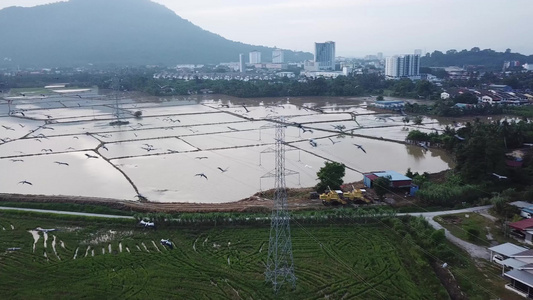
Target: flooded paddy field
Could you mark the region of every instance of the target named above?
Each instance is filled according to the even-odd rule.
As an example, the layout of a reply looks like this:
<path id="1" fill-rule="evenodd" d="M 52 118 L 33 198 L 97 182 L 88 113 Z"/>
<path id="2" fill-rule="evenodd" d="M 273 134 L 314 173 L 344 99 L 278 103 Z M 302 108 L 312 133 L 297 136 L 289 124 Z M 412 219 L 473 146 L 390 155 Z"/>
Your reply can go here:
<path id="1" fill-rule="evenodd" d="M 249 197 L 259 191 L 274 188 L 274 179 L 264 175 L 274 169 L 275 126 L 282 116 L 285 123 L 286 168 L 299 173 L 286 177 L 287 187 L 305 187 L 316 185 L 316 173 L 328 160 L 346 164 L 345 182 L 362 180 L 362 173 L 380 170 L 395 170 L 403 174 L 408 168 L 416 172 L 438 172 L 454 166 L 447 153 L 432 149 L 426 152 L 422 147 L 403 144 L 408 132 L 415 129 L 427 132 L 443 130 L 449 122 L 424 117 L 422 125 L 404 124 L 401 114 L 377 112 L 368 107 L 364 99 L 322 98 L 280 99 L 276 98 L 240 99 L 216 95 L 209 95 L 167 98 L 100 95 L 96 89 L 80 94 L 66 93 L 41 97 L 6 97 L 0 101 L 0 192 L 7 193 L 101 197 L 137 201 L 136 195 L 140 194 L 154 202 L 220 203 L 235 201 Z M 109 124 L 117 119 L 117 115 L 128 124 L 118 126 Z M 357 148 L 354 144 L 362 145 L 366 153 Z M 136 111 L 143 113 L 141 117 L 133 117 Z"/>

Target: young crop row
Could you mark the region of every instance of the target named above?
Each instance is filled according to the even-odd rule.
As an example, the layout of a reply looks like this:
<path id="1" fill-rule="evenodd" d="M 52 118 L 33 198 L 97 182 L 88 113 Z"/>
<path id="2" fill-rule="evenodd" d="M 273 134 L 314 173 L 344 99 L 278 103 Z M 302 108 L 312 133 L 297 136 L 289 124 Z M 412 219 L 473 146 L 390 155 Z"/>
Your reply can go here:
<path id="1" fill-rule="evenodd" d="M 401 242 L 401 237 L 385 229 L 380 221 L 370 223 L 333 221 L 316 224 L 301 222 L 293 225 L 292 236 L 295 272 L 297 280 L 296 289 L 284 288 L 277 295 L 272 292 L 272 286 L 265 282 L 264 273 L 268 250 L 269 226 L 237 225 L 205 225 L 160 227 L 155 231 L 121 223 L 93 224 L 88 222 L 51 220 L 0 214 L 0 225 L 7 223 L 15 225 L 15 230 L 0 231 L 0 246 L 19 244 L 22 250 L 0 255 L 0 281 L 3 287 L 1 293 L 10 299 L 57 298 L 96 298 L 142 297 L 196 299 L 205 298 L 220 299 L 235 298 L 258 299 L 290 298 L 294 299 L 339 298 L 372 299 L 414 299 L 431 298 L 434 292 L 420 288 L 412 274 L 422 272 L 428 277 L 434 276 L 419 265 L 408 263 L 413 255 Z M 43 225 L 60 229 L 49 233 L 46 248 L 42 232 L 33 253 L 34 237 L 27 231 Z M 161 238 L 170 239 L 175 247 L 171 250 L 157 243 Z M 55 235 L 57 257 L 51 247 Z"/>

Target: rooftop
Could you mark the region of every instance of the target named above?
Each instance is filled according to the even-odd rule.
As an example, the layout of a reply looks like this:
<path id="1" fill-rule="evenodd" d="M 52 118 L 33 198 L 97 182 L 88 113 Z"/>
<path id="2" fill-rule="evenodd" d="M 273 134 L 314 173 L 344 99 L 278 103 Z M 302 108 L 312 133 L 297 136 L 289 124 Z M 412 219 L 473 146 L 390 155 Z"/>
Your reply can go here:
<path id="1" fill-rule="evenodd" d="M 533 227 L 533 219 L 525 219 L 520 221 L 511 223 L 510 222 L 509 226 L 516 229 L 524 231 L 525 230 Z"/>
<path id="2" fill-rule="evenodd" d="M 391 170 L 387 171 L 383 171 L 375 172 L 370 172 L 379 177 L 385 177 L 389 176 L 391 177 L 391 181 L 409 181 L 412 179 L 395 171 L 389 171 Z"/>
<path id="3" fill-rule="evenodd" d="M 527 248 L 523 247 L 510 243 L 505 243 L 500 245 L 489 248 L 489 250 L 503 255 L 509 257 L 514 255 L 515 254 L 528 250 Z"/>
<path id="4" fill-rule="evenodd" d="M 503 274 L 506 276 L 510 278 L 525 284 L 529 286 L 533 286 L 533 274 L 530 273 L 526 271 L 523 271 L 515 269 Z"/>
<path id="5" fill-rule="evenodd" d="M 513 269 L 518 269 L 528 264 L 524 262 L 513 258 L 509 258 L 502 261 L 502 264 L 505 266 L 510 267 Z"/>
<path id="6" fill-rule="evenodd" d="M 512 255 L 512 257 L 516 258 L 517 257 L 533 257 L 533 250 L 524 250 L 526 251 L 519 252 Z"/>

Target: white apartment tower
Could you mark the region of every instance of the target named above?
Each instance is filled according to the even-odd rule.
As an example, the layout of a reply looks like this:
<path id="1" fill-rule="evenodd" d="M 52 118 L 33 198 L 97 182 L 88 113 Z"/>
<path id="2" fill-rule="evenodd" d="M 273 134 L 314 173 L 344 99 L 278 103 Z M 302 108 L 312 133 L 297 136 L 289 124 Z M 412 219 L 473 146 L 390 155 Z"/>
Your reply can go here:
<path id="1" fill-rule="evenodd" d="M 239 54 L 239 71 L 240 73 L 244 73 L 245 71 L 245 65 L 244 58 L 244 54 L 240 53 L 242 54 Z"/>
<path id="2" fill-rule="evenodd" d="M 402 56 L 394 56 L 386 58 L 385 75 L 387 79 L 395 79 L 404 78 L 419 79 L 420 75 L 419 71 L 420 65 L 420 55 L 404 55 Z"/>
<path id="3" fill-rule="evenodd" d="M 284 51 L 280 49 L 274 49 L 272 52 L 272 63 L 279 64 L 284 63 Z"/>
<path id="4" fill-rule="evenodd" d="M 256 64 L 261 63 L 261 52 L 255 50 L 249 53 L 249 63 L 252 64 Z"/>
<path id="5" fill-rule="evenodd" d="M 318 70 L 335 70 L 335 42 L 332 41 L 328 41 L 324 43 L 315 43 L 315 58 L 314 62 L 318 64 Z"/>

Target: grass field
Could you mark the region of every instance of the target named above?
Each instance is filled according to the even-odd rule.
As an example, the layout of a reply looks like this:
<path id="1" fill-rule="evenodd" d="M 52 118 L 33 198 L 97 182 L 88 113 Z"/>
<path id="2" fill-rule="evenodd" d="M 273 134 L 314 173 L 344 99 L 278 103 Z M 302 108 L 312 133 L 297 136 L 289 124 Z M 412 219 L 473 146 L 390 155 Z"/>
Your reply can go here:
<path id="1" fill-rule="evenodd" d="M 233 226 L 229 225 L 213 227 L 184 226 L 147 230 L 123 221 L 94 222 L 54 219 L 1 212 L 0 217 L 0 248 L 21 247 L 19 251 L 0 253 L 0 294 L 7 299 L 118 298 L 234 299 L 411 299 L 448 299 L 448 295 L 429 265 L 417 263 L 421 258 L 415 250 L 400 246 L 401 238 L 398 234 L 385 229 L 379 224 L 303 225 L 293 224 L 292 229 L 295 270 L 297 278 L 296 289 L 284 288 L 277 295 L 273 294 L 271 286 L 263 280 L 268 247 L 269 228 L 257 226 Z M 37 227 L 59 229 L 48 233 L 46 244 L 42 231 L 33 251 L 34 239 L 29 231 Z M 176 247 L 170 251 L 160 245 L 158 240 L 170 238 Z"/>
<path id="2" fill-rule="evenodd" d="M 445 215 L 434 219 L 439 223 L 457 237 L 480 246 L 490 247 L 493 241 L 497 244 L 508 242 L 515 242 L 513 239 L 505 236 L 501 227 L 498 223 L 494 222 L 487 218 L 478 214 L 472 213 L 468 214 L 457 214 Z M 473 235 L 467 230 L 472 229 L 480 233 L 477 236 Z"/>

